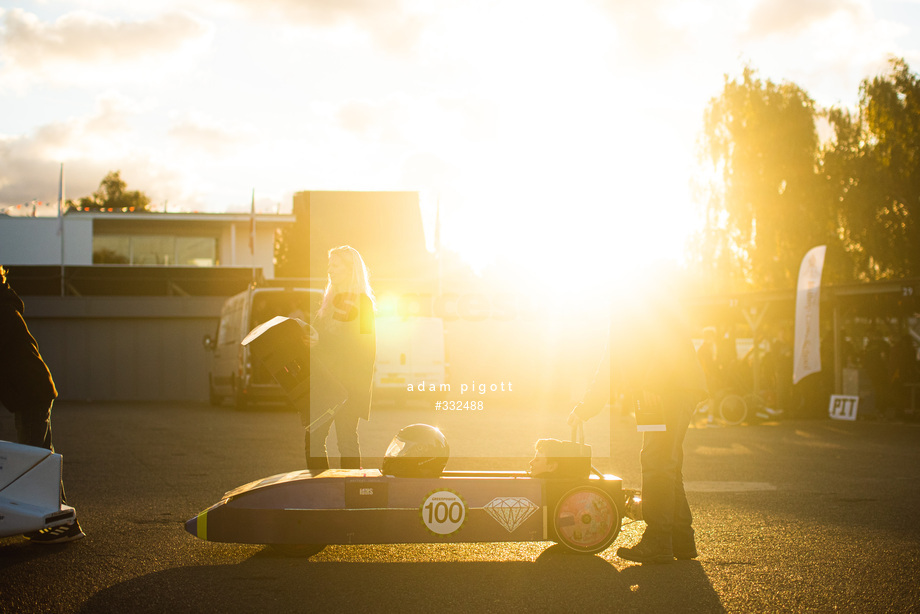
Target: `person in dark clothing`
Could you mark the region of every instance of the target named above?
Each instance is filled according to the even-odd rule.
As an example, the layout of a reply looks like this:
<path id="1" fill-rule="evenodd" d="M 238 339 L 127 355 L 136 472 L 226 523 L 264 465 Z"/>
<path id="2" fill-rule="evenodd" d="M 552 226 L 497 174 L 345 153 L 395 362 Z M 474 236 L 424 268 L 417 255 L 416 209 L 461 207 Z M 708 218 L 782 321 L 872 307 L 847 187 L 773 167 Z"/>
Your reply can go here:
<path id="1" fill-rule="evenodd" d="M 39 351 L 38 345 L 28 328 L 23 316 L 24 303 L 8 283 L 6 269 L 0 265 L 0 402 L 14 414 L 18 443 L 47 449 L 53 452 L 51 421 L 51 410 L 54 399 L 59 395 L 51 374 Z M 63 543 L 82 538 L 84 534 L 76 518 L 72 523 L 42 530 L 25 535 L 32 543 Z M 60 491 L 62 504 L 66 502 L 62 482 Z"/>
<path id="2" fill-rule="evenodd" d="M 320 471 L 329 468 L 325 444 L 330 427 L 334 423 L 342 468 L 361 468 L 360 447 L 357 430 L 360 419 L 369 419 L 376 351 L 375 308 L 373 292 L 369 282 L 367 268 L 360 254 L 351 246 L 340 246 L 329 251 L 328 280 L 322 304 L 312 324 L 318 333 L 311 348 L 311 369 L 317 369 L 319 361 L 343 389 L 348 397 L 335 408 L 313 406 L 320 404 L 319 399 L 327 395 L 311 390 L 310 416 L 304 420 L 307 427 L 305 438 L 308 469 Z"/>
<path id="3" fill-rule="evenodd" d="M 684 438 L 697 404 L 707 397 L 707 382 L 678 301 L 665 293 L 648 293 L 644 297 L 632 296 L 629 303 L 619 307 L 612 317 L 608 345 L 594 380 L 581 402 L 571 412 L 568 423 L 575 426 L 599 413 L 610 400 L 622 392 L 636 410 L 637 425 L 644 433 L 640 457 L 643 516 L 647 526 L 639 543 L 635 546 L 618 548 L 617 557 L 636 562 L 669 563 L 676 559 L 691 559 L 697 556 L 691 511 L 684 491 L 682 471 Z"/>
<path id="4" fill-rule="evenodd" d="M 918 369 L 917 360 L 917 351 L 912 338 L 909 333 L 902 333 L 891 348 L 890 359 L 890 385 L 893 414 L 892 418 L 903 419 L 908 418 L 908 407 L 912 410 L 910 385 L 917 382 Z"/>

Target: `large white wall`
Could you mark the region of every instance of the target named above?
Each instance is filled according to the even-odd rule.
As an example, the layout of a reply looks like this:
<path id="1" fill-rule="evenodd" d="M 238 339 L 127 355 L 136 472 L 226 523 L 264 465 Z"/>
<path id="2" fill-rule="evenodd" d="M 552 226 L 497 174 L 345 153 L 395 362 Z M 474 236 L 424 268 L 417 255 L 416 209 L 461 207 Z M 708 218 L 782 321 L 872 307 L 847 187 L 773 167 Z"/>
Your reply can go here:
<path id="1" fill-rule="evenodd" d="M 35 217 L 14 217 L 0 216 L 0 264 L 9 265 L 60 265 L 63 245 L 65 265 L 79 266 L 92 264 L 92 219 L 64 216 L 63 233 L 59 232 L 60 222 L 59 218 Z"/>
<path id="2" fill-rule="evenodd" d="M 249 267 L 254 266 L 261 269 L 266 278 L 274 278 L 274 252 L 275 232 L 279 225 L 293 222 L 293 216 L 279 216 L 257 215 L 255 254 L 250 253 L 250 221 L 247 215 L 229 215 L 219 218 L 215 215 L 201 215 L 191 221 L 207 220 L 219 226 L 219 258 L 221 266 Z M 40 217 L 34 218 L 0 216 L 0 265 L 38 265 L 45 266 L 61 264 L 62 237 L 59 218 Z M 93 215 L 64 215 L 63 248 L 66 266 L 92 266 L 93 232 Z M 121 220 L 131 220 L 135 214 L 129 214 Z M 142 224 L 146 221 L 138 216 L 135 223 Z M 158 232 L 170 232 L 159 227 Z M 179 221 L 178 216 L 170 221 Z"/>

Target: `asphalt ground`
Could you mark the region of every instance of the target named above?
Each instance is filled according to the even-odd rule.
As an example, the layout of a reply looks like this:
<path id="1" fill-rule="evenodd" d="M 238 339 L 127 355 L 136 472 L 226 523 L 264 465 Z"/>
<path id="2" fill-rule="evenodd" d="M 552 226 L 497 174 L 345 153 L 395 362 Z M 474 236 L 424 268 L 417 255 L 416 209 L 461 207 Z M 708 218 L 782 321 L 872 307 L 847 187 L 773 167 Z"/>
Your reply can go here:
<path id="1" fill-rule="evenodd" d="M 616 557 L 616 547 L 634 543 L 642 532 L 642 522 L 627 523 L 615 545 L 597 556 L 569 555 L 550 542 L 441 545 L 333 546 L 309 559 L 283 557 L 264 547 L 203 542 L 184 532 L 184 521 L 219 500 L 223 492 L 249 481 L 304 466 L 299 416 L 279 409 L 246 413 L 194 404 L 58 404 L 54 411 L 54 442 L 64 457 L 64 485 L 88 537 L 59 547 L 34 545 L 19 537 L 0 538 L 0 611 L 5 612 L 529 612 L 920 612 L 920 428 L 915 424 L 813 420 L 735 427 L 690 429 L 685 442 L 685 476 L 697 531 L 700 559 L 659 566 L 630 564 Z M 502 436 L 510 453 L 479 461 L 505 469 L 522 469 L 532 435 L 564 436 L 566 411 L 506 411 L 503 434 L 485 426 L 482 416 L 433 414 L 431 407 L 380 406 L 360 431 L 369 464 L 398 429 L 428 411 L 429 422 L 439 422 L 465 457 L 493 455 Z M 595 458 L 597 466 L 622 476 L 626 486 L 639 486 L 639 438 L 629 418 L 614 416 L 613 440 L 608 442 L 606 422 L 589 423 L 586 436 L 595 449 L 613 450 L 609 458 Z M 0 438 L 14 439 L 11 414 L 0 409 Z"/>

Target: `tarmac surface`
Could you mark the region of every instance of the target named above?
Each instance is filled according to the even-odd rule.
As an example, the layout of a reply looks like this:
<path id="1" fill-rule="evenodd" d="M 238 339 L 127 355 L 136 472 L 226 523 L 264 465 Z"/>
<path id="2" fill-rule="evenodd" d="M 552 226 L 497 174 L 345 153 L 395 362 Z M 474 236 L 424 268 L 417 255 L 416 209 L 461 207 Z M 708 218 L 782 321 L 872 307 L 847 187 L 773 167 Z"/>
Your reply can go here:
<path id="1" fill-rule="evenodd" d="M 920 602 L 920 425 L 885 422 L 804 420 L 750 426 L 690 429 L 685 442 L 685 479 L 695 520 L 700 558 L 662 566 L 634 565 L 616 557 L 616 546 L 632 545 L 642 533 L 642 522 L 627 523 L 613 547 L 595 556 L 569 555 L 550 542 L 441 545 L 330 546 L 310 559 L 283 557 L 262 546 L 207 543 L 185 533 L 184 522 L 220 499 L 225 491 L 258 478 L 303 468 L 302 432 L 297 414 L 277 409 L 245 412 L 194 404 L 59 404 L 55 405 L 53 421 L 56 449 L 64 455 L 64 479 L 69 503 L 76 507 L 87 538 L 60 546 L 36 546 L 19 537 L 0 538 L 0 611 L 5 612 L 576 612 L 917 612 Z M 503 411 L 504 426 L 518 428 L 498 433 L 476 414 L 436 414 L 430 403 L 420 407 L 379 406 L 360 432 L 369 467 L 399 428 L 416 420 L 439 424 L 463 458 L 486 457 L 503 448 L 503 458 L 479 460 L 498 469 L 524 469 L 534 436 L 565 436 L 566 411 Z M 612 457 L 594 459 L 599 468 L 622 476 L 627 487 L 639 486 L 638 437 L 629 418 L 614 416 L 613 441 L 607 441 L 607 422 L 588 423 L 587 442 Z M 11 414 L 0 409 L 0 439 L 15 439 Z"/>

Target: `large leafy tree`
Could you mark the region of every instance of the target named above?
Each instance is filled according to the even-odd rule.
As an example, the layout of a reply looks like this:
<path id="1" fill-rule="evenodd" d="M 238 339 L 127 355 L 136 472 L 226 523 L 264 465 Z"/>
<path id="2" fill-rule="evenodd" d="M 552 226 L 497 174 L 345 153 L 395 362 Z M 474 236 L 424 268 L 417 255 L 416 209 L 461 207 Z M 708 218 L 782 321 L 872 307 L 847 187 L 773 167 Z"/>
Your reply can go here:
<path id="1" fill-rule="evenodd" d="M 705 229 L 698 239 L 697 259 L 705 271 L 723 281 L 723 290 L 785 288 L 794 286 L 801 258 L 814 245 L 840 242 L 827 182 L 819 171 L 815 104 L 807 93 L 793 83 L 777 84 L 757 77 L 756 72 L 748 66 L 739 79 L 731 80 L 726 76 L 722 93 L 710 101 L 704 119 L 704 131 L 701 139 L 701 155 L 711 165 L 713 179 L 708 200 Z M 730 280 L 730 287 L 724 288 L 724 280 Z"/>
<path id="2" fill-rule="evenodd" d="M 858 108 L 854 111 L 836 108 L 827 113 L 836 137 L 824 153 L 825 167 L 838 202 L 846 248 L 855 266 L 855 277 L 866 280 L 886 279 L 920 275 L 920 183 L 920 82 L 902 59 L 892 59 L 888 73 L 862 81 Z"/>
<path id="3" fill-rule="evenodd" d="M 107 174 L 100 183 L 99 189 L 90 196 L 81 198 L 78 205 L 81 209 L 141 212 L 147 211 L 150 204 L 150 198 L 142 192 L 136 190 L 128 191 L 126 182 L 121 179 L 120 171 L 112 171 Z"/>

